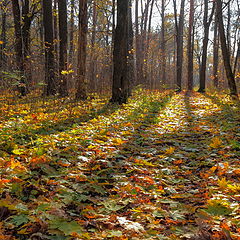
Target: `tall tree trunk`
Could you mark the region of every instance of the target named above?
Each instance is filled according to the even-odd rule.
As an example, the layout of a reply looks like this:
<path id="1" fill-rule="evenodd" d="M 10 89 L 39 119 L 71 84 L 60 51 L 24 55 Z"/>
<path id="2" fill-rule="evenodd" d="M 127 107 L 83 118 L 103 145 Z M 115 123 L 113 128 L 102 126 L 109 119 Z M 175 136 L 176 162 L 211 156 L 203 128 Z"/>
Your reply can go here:
<path id="1" fill-rule="evenodd" d="M 227 40 L 227 44 L 230 56 L 231 56 L 231 1 L 229 1 L 227 5 L 227 27 L 226 32 L 227 34 L 226 33 Z"/>
<path id="2" fill-rule="evenodd" d="M 1 9 L 2 13 L 1 15 L 2 19 L 1 28 L 1 34 L 0 38 L 1 42 L 0 47 L 0 69 L 2 69 L 6 62 L 5 47 L 6 49 L 7 40 L 6 36 L 7 28 L 6 22 L 7 16 L 6 9 L 7 5 L 7 1 L 5 0 L 1 3 Z"/>
<path id="3" fill-rule="evenodd" d="M 165 4 L 166 0 L 162 0 L 161 5 L 161 45 L 160 43 L 161 51 L 161 57 L 162 55 L 161 62 L 162 60 L 161 69 L 161 76 L 160 81 L 161 79 L 162 84 L 166 84 L 166 51 L 165 34 Z"/>
<path id="4" fill-rule="evenodd" d="M 86 58 L 87 52 L 86 54 L 87 46 L 87 33 L 88 29 L 87 18 L 87 0 L 79 0 L 79 23 L 78 44 L 78 77 L 77 86 L 76 99 L 86 100 L 87 96 L 87 92 L 86 73 Z"/>
<path id="5" fill-rule="evenodd" d="M 114 47 L 113 58 L 114 69 L 113 76 L 112 97 L 110 101 L 120 103 L 118 104 L 126 103 L 128 97 L 130 93 L 130 85 L 132 81 L 133 74 L 131 69 L 132 63 L 128 60 L 132 58 L 130 55 L 132 54 L 130 47 L 132 40 L 133 35 L 131 32 L 132 26 L 131 28 L 132 23 L 131 14 L 128 12 L 131 11 L 130 4 L 130 0 L 117 0 L 117 25 L 115 33 Z"/>
<path id="6" fill-rule="evenodd" d="M 136 81 L 135 82 L 134 65 L 134 50 L 133 52 L 134 46 L 134 37 L 132 19 L 132 4 L 131 0 L 129 2 L 128 19 L 128 63 L 127 61 L 128 67 L 128 72 L 127 79 L 129 79 L 129 83 L 128 94 L 129 97 L 131 95 L 131 91 L 133 87 L 134 86 Z"/>
<path id="7" fill-rule="evenodd" d="M 193 60 L 194 36 L 193 26 L 194 18 L 194 0 L 190 0 L 190 6 L 189 21 L 188 38 L 188 90 L 192 91 L 193 89 Z"/>
<path id="8" fill-rule="evenodd" d="M 69 75 L 63 71 L 67 71 L 68 67 L 67 62 L 67 45 L 68 41 L 67 37 L 68 35 L 67 22 L 67 4 L 66 0 L 58 0 L 58 12 L 60 17 L 59 18 L 59 38 L 60 42 L 59 55 L 59 74 L 60 78 L 59 85 L 59 93 L 61 97 L 64 97 L 68 95 L 67 76 Z"/>
<path id="9" fill-rule="evenodd" d="M 32 78 L 31 66 L 30 55 L 30 29 L 32 21 L 33 16 L 32 14 L 34 13 L 30 13 L 30 4 L 29 0 L 25 0 L 23 3 L 22 10 L 22 33 L 23 51 L 23 61 L 25 76 L 27 80 L 26 84 L 28 84 L 31 82 Z"/>
<path id="10" fill-rule="evenodd" d="M 231 67 L 230 60 L 230 55 L 229 50 L 227 46 L 227 43 L 225 34 L 223 21 L 222 6 L 222 1 L 220 0 L 216 0 L 217 6 L 218 25 L 222 52 L 223 60 L 229 87 L 230 91 L 230 95 L 234 98 L 238 98 L 237 89 L 233 72 Z"/>
<path id="11" fill-rule="evenodd" d="M 54 57 L 54 67 L 55 69 L 59 69 L 59 40 L 58 17 L 58 12 L 57 7 L 58 9 L 58 3 L 57 5 L 58 0 L 52 0 L 53 2 L 53 8 L 52 12 L 53 16 L 53 37 Z M 57 82 L 59 75 L 57 71 L 55 74 L 56 87 L 58 84 L 58 80 Z"/>
<path id="12" fill-rule="evenodd" d="M 201 92 L 205 92 L 206 84 L 206 73 L 207 57 L 207 53 L 209 37 L 209 30 L 211 22 L 213 17 L 215 4 L 213 3 L 212 11 L 208 21 L 208 0 L 204 0 L 204 16 L 203 23 L 204 29 L 203 48 L 201 64 L 200 69 L 200 87 L 198 91 Z"/>
<path id="13" fill-rule="evenodd" d="M 235 76 L 237 69 L 237 68 L 240 63 L 239 64 L 240 54 L 240 40 L 238 40 L 237 51 L 234 63 L 234 72 L 233 70 L 234 76 Z"/>
<path id="14" fill-rule="evenodd" d="M 96 41 L 96 32 L 97 20 L 97 16 L 96 1 L 94 0 L 92 2 L 92 26 L 91 43 L 90 60 L 90 86 L 93 91 L 96 91 L 96 55 L 95 43 Z"/>
<path id="15" fill-rule="evenodd" d="M 136 0 L 135 3 L 135 36 L 136 58 L 136 84 L 140 84 L 143 83 L 143 59 L 141 45 L 142 47 L 141 41 L 141 37 L 140 35 L 138 14 L 139 8 L 139 0 Z"/>
<path id="16" fill-rule="evenodd" d="M 219 58 L 219 41 L 218 26 L 217 15 L 217 11 L 215 11 L 215 15 L 214 32 L 213 49 L 213 83 L 216 88 L 218 88 L 219 84 L 218 70 Z"/>
<path id="17" fill-rule="evenodd" d="M 45 79 L 46 85 L 44 90 L 44 94 L 48 96 L 56 94 L 56 87 L 54 65 L 54 56 L 53 35 L 53 26 L 52 5 L 52 0 L 43 0 L 43 22 L 44 28 L 45 48 Z"/>
<path id="18" fill-rule="evenodd" d="M 185 0 L 181 0 L 181 5 L 179 18 L 179 22 L 178 23 L 177 16 L 177 11 L 176 4 L 176 0 L 173 0 L 174 6 L 175 23 L 176 27 L 176 34 L 177 52 L 177 61 L 176 65 L 177 71 L 176 77 L 177 91 L 181 91 L 182 87 L 182 75 L 183 57 L 183 36 L 184 18 L 184 14 Z"/>
<path id="19" fill-rule="evenodd" d="M 146 88 L 148 86 L 147 73 L 147 61 L 148 63 L 147 54 L 148 54 L 147 51 L 148 46 L 147 45 L 147 29 L 148 21 L 150 20 L 148 16 L 149 16 L 149 9 L 151 0 L 147 0 L 145 4 L 145 6 L 144 13 L 142 17 L 143 23 L 142 22 L 141 40 L 142 58 L 141 60 L 143 65 L 143 82 L 142 82 Z"/>
<path id="20" fill-rule="evenodd" d="M 145 68 L 144 73 L 145 71 L 145 76 L 146 80 L 144 81 L 148 84 L 146 85 L 151 85 L 151 80 L 152 82 L 151 75 L 149 78 L 148 73 L 151 73 L 148 70 L 149 64 L 148 66 L 149 51 L 149 47 L 151 35 L 152 19 L 154 3 L 155 3 L 155 0 L 151 0 L 150 10 L 149 11 L 148 26 L 147 35 L 145 51 L 145 60 L 146 60 L 145 64 Z"/>
<path id="21" fill-rule="evenodd" d="M 115 14 L 116 8 L 116 0 L 112 0 L 112 49 L 114 44 L 115 30 L 115 25 L 116 19 L 114 18 L 116 18 Z"/>
<path id="22" fill-rule="evenodd" d="M 25 80 L 24 71 L 23 48 L 22 35 L 21 22 L 21 18 L 20 9 L 18 1 L 12 0 L 12 8 L 14 20 L 15 38 L 15 42 L 16 60 L 20 78 L 18 89 L 21 95 L 24 96 L 27 94 L 26 82 Z"/>
<path id="23" fill-rule="evenodd" d="M 73 65 L 74 46 L 74 12 L 75 4 L 75 0 L 71 0 L 71 1 L 70 5 L 71 3 L 70 9 L 71 7 L 70 14 L 70 19 L 69 36 L 69 64 Z"/>

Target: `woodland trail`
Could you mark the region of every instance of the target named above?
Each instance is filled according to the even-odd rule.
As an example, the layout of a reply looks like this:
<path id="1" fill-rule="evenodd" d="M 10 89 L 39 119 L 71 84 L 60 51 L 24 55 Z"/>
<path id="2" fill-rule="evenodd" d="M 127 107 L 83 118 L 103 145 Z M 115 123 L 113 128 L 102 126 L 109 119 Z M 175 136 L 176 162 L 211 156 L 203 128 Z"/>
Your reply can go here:
<path id="1" fill-rule="evenodd" d="M 65 106 L 68 112 L 58 114 L 63 119 L 51 118 L 56 112 L 45 108 L 45 113 L 22 113 L 18 105 L 18 116 L 14 121 L 14 110 L 5 119 L 2 123 L 1 138 L 1 192 L 2 197 L 0 201 L 1 239 L 64 239 L 94 239 L 134 240 L 141 239 L 163 239 L 219 240 L 240 239 L 240 167 L 240 120 L 239 107 L 226 97 L 195 93 L 157 93 L 140 94 L 136 99 L 121 107 L 106 105 L 102 101 L 91 102 L 91 107 L 82 104 L 75 107 Z M 6 131 L 12 136 L 13 149 L 5 149 L 2 144 Z M 7 128 L 10 124 L 16 128 Z M 54 119 L 47 123 L 48 118 Z"/>

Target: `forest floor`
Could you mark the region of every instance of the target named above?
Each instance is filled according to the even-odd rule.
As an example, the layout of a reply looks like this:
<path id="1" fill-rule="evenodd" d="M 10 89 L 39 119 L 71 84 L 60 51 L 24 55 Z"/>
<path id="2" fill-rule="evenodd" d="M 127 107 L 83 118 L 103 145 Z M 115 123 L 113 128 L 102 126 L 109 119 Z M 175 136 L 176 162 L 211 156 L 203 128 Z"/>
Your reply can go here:
<path id="1" fill-rule="evenodd" d="M 232 102 L 227 95 L 190 93 L 154 92 L 137 91 L 128 103 L 122 106 L 107 104 L 107 98 L 96 98 L 82 102 L 75 102 L 68 99 L 44 99 L 33 96 L 21 99 L 17 99 L 5 95 L 0 97 L 0 169 L 1 173 L 0 186 L 0 240 L 72 240 L 83 239 L 101 240 L 105 239 L 122 240 L 153 239 L 240 240 L 240 109 L 239 104 Z"/>

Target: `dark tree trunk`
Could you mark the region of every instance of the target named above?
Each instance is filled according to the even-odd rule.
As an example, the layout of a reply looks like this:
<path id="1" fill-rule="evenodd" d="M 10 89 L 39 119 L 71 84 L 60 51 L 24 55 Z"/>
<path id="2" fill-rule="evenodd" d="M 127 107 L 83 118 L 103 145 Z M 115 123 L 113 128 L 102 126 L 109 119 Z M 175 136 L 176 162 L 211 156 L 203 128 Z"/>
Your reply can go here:
<path id="1" fill-rule="evenodd" d="M 230 56 L 231 56 L 231 24 L 232 26 L 231 21 L 231 1 L 229 1 L 227 5 L 227 27 L 226 31 L 227 35 L 226 33 L 227 40 L 227 44 Z"/>
<path id="2" fill-rule="evenodd" d="M 74 37 L 74 14 L 75 0 L 71 0 L 70 20 L 69 37 L 69 62 L 72 66 L 73 65 L 73 61 L 74 49 L 74 43 L 73 45 Z"/>
<path id="3" fill-rule="evenodd" d="M 92 26 L 91 43 L 90 60 L 90 86 L 93 91 L 96 91 L 96 48 L 95 50 L 96 35 L 97 17 L 96 0 L 92 1 Z"/>
<path id="4" fill-rule="evenodd" d="M 194 33 L 193 29 L 194 15 L 194 0 L 190 0 L 190 6 L 189 21 L 188 38 L 188 90 L 192 91 L 193 89 L 193 59 L 194 41 Z"/>
<path id="5" fill-rule="evenodd" d="M 161 50 L 162 61 L 161 70 L 161 80 L 162 84 L 166 84 L 166 51 L 165 34 L 165 0 L 162 0 L 161 9 L 161 46 L 160 44 Z"/>
<path id="6" fill-rule="evenodd" d="M 79 24 L 78 45 L 78 77 L 77 86 L 76 99 L 80 99 L 83 100 L 87 99 L 87 92 L 86 73 L 86 60 L 87 52 L 86 54 L 87 46 L 87 33 L 88 29 L 87 18 L 87 0 L 79 0 Z"/>
<path id="7" fill-rule="evenodd" d="M 132 3 L 130 0 L 129 4 L 128 19 L 128 74 L 127 79 L 129 79 L 129 83 L 128 94 L 129 97 L 131 94 L 131 90 L 134 86 L 136 81 L 135 82 L 134 65 L 134 54 L 133 50 L 134 46 L 134 37 L 132 19 Z"/>
<path id="8" fill-rule="evenodd" d="M 67 25 L 67 4 L 66 0 L 58 0 L 58 12 L 60 17 L 59 18 L 59 38 L 60 42 L 59 55 L 59 74 L 60 78 L 59 85 L 59 93 L 61 97 L 64 97 L 68 95 L 67 76 L 69 75 L 64 72 L 65 70 L 66 72 L 68 68 L 67 63 L 67 45 L 68 41 L 67 37 L 68 35 L 67 30 L 68 32 Z"/>
<path id="9" fill-rule="evenodd" d="M 6 49 L 7 40 L 6 35 L 7 27 L 6 22 L 7 16 L 6 9 L 7 5 L 7 1 L 5 0 L 2 2 L 1 9 L 2 13 L 1 14 L 2 19 L 1 28 L 1 35 L 0 40 L 3 42 L 0 45 L 0 69 L 2 69 L 6 62 L 5 47 Z"/>
<path id="10" fill-rule="evenodd" d="M 230 91 L 230 95 L 234 98 L 238 98 L 238 96 L 237 89 L 233 72 L 231 67 L 230 60 L 230 55 L 229 50 L 227 46 L 227 43 L 225 34 L 223 21 L 222 6 L 222 1 L 220 0 L 216 0 L 217 6 L 218 25 L 222 52 L 223 60 L 227 78 L 228 82 L 229 89 Z"/>
<path id="11" fill-rule="evenodd" d="M 203 23 L 204 29 L 203 48 L 201 64 L 200 69 L 200 87 L 198 91 L 201 92 L 205 92 L 206 84 L 206 75 L 207 57 L 207 53 L 209 37 L 209 30 L 210 26 L 213 16 L 214 12 L 215 4 L 213 3 L 212 11 L 208 21 L 208 0 L 204 0 L 204 16 Z"/>
<path id="12" fill-rule="evenodd" d="M 116 6 L 116 0 L 112 0 L 112 50 L 113 48 L 114 43 L 115 31 L 115 23 L 116 19 L 114 18 L 116 18 L 115 14 Z"/>
<path id="13" fill-rule="evenodd" d="M 20 9 L 18 1 L 12 0 L 12 8 L 14 20 L 15 38 L 15 45 L 16 57 L 17 67 L 19 72 L 20 80 L 18 85 L 18 89 L 21 95 L 24 96 L 27 94 L 26 81 L 25 82 L 24 69 L 24 63 L 23 48 L 23 44 L 22 39 L 23 41 L 22 35 L 21 22 L 21 18 Z"/>
<path id="14" fill-rule="evenodd" d="M 173 0 L 174 6 L 175 23 L 176 27 L 176 34 L 177 52 L 177 61 L 176 66 L 177 70 L 176 77 L 177 91 L 181 91 L 182 87 L 182 75 L 183 57 L 183 36 L 184 18 L 184 14 L 185 0 L 181 0 L 181 6 L 179 18 L 179 22 L 178 23 L 177 16 L 177 11 L 176 4 L 176 0 Z"/>
<path id="15" fill-rule="evenodd" d="M 238 41 L 237 52 L 234 63 L 234 72 L 233 70 L 234 76 L 235 76 L 237 69 L 237 68 L 240 63 L 239 61 L 240 57 L 240 38 Z"/>
<path id="16" fill-rule="evenodd" d="M 44 90 L 44 94 L 48 96 L 51 95 L 55 95 L 57 91 L 56 92 L 56 87 L 54 69 L 54 56 L 53 35 L 53 26 L 52 5 L 52 0 L 43 0 L 43 22 L 44 28 L 45 48 L 45 78 L 46 86 Z"/>
<path id="17" fill-rule="evenodd" d="M 213 49 L 213 83 L 216 88 L 218 88 L 219 84 L 218 70 L 219 58 L 219 41 L 218 26 L 217 15 L 217 11 L 215 11 L 215 15 L 214 32 Z"/>
<path id="18" fill-rule="evenodd" d="M 59 56 L 58 58 L 59 50 L 58 52 L 59 48 L 59 38 L 58 29 L 59 31 L 58 26 L 58 13 L 57 8 L 58 6 L 57 1 L 59 0 L 53 0 L 53 11 L 52 9 L 53 13 L 53 33 L 54 43 L 53 41 L 54 46 L 54 50 L 55 64 L 55 68 L 58 69 L 59 69 Z"/>
<path id="19" fill-rule="evenodd" d="M 33 15 L 34 14 L 30 12 L 30 5 L 29 0 L 25 0 L 23 3 L 22 10 L 22 33 L 23 51 L 23 60 L 24 70 L 25 76 L 27 80 L 26 84 L 28 84 L 31 82 L 32 78 L 31 68 L 30 53 L 30 29 L 32 21 Z"/>
<path id="20" fill-rule="evenodd" d="M 139 8 L 139 0 L 136 0 L 135 3 L 135 37 L 136 43 L 135 41 L 136 51 L 136 85 L 139 84 L 143 83 L 143 58 L 141 46 L 142 46 L 141 42 L 141 38 L 139 28 L 138 12 Z"/>
<path id="21" fill-rule="evenodd" d="M 148 67 L 149 67 L 147 63 L 149 58 L 149 47 L 151 35 L 152 19 L 154 3 L 155 3 L 155 0 L 152 0 L 150 7 L 149 13 L 148 24 L 147 36 L 146 43 L 145 52 L 145 56 L 146 64 L 144 65 L 145 67 L 145 71 L 144 69 L 145 75 L 146 80 L 145 81 L 148 86 L 152 85 L 151 84 L 151 80 L 152 82 L 151 76 L 148 76 L 149 70 L 148 72 Z"/>
<path id="22" fill-rule="evenodd" d="M 130 87 L 132 80 L 133 76 L 132 65 L 131 58 L 132 60 L 132 53 L 130 47 L 133 41 L 132 40 L 133 35 L 132 32 L 132 23 L 131 14 L 128 12 L 131 11 L 130 0 L 117 0 L 117 25 L 115 33 L 114 47 L 113 58 L 114 69 L 113 76 L 112 97 L 110 101 L 120 103 L 118 104 L 126 103 L 127 99 L 130 94 Z"/>

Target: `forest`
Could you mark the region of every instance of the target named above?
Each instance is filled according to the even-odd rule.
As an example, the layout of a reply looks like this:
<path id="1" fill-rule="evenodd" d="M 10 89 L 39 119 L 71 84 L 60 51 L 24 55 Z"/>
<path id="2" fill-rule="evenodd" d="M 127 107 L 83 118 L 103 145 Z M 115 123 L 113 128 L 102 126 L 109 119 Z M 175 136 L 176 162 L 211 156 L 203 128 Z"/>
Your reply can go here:
<path id="1" fill-rule="evenodd" d="M 238 92 L 240 85 L 240 0 L 27 0 L 0 0 L 0 240 L 211 240 L 240 240 L 240 105 Z"/>

